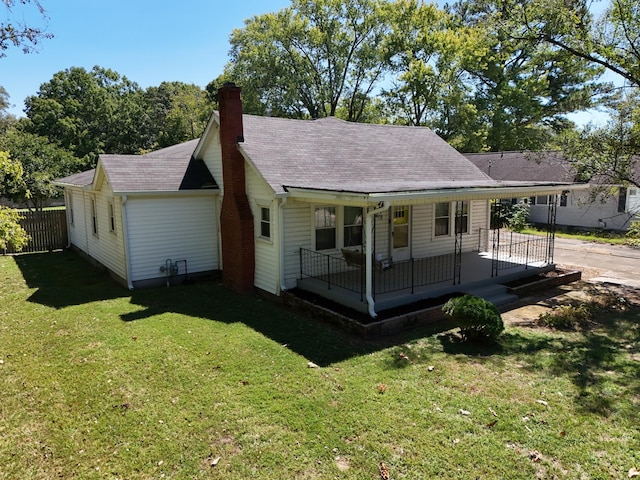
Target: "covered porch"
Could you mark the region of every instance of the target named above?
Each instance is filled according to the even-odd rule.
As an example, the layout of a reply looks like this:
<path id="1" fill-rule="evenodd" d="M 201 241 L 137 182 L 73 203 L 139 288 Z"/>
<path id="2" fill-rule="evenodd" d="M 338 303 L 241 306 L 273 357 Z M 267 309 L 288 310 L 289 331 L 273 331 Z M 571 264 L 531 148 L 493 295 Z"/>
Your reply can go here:
<path id="1" fill-rule="evenodd" d="M 328 254 L 300 248 L 300 271 L 298 287 L 362 312 L 370 312 L 367 300 L 367 264 L 371 270 L 371 281 L 370 290 L 377 312 L 453 293 L 467 293 L 479 295 L 496 303 L 504 303 L 511 299 L 504 284 L 517 279 L 555 269 L 553 258 L 554 228 L 550 228 L 548 233 L 543 236 L 521 234 L 501 229 L 482 229 L 478 230 L 477 245 L 474 251 L 463 252 L 458 248 L 444 255 L 416 258 L 390 263 L 375 261 L 375 252 L 373 260 L 367 263 L 362 253 L 360 262 L 338 254 Z"/>

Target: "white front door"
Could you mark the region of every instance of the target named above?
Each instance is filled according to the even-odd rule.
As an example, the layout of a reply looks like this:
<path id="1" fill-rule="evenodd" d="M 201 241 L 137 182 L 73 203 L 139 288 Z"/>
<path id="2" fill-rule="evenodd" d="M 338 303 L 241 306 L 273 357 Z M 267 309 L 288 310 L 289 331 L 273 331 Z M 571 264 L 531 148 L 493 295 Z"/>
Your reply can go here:
<path id="1" fill-rule="evenodd" d="M 396 262 L 410 259 L 410 242 L 411 238 L 410 217 L 410 206 L 396 206 L 391 208 L 391 232 L 392 258 Z"/>

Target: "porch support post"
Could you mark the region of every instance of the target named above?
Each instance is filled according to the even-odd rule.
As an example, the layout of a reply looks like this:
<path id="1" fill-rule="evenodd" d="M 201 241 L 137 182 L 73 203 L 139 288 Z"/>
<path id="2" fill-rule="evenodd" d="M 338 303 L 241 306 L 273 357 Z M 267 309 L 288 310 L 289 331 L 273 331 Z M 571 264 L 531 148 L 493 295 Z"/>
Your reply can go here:
<path id="1" fill-rule="evenodd" d="M 373 279 L 372 275 L 373 271 L 373 255 L 374 251 L 373 238 L 373 232 L 374 216 L 379 213 L 388 209 L 390 204 L 386 200 L 382 205 L 378 204 L 378 206 L 372 210 L 367 211 L 364 221 L 364 246 L 363 250 L 365 258 L 365 293 L 368 306 L 369 315 L 373 318 L 377 317 L 375 310 L 375 302 L 373 296 Z"/>
<path id="2" fill-rule="evenodd" d="M 553 263 L 554 251 L 555 237 L 556 225 L 557 203 L 557 195 L 553 195 L 549 202 L 548 209 L 547 236 L 547 263 L 549 264 Z"/>

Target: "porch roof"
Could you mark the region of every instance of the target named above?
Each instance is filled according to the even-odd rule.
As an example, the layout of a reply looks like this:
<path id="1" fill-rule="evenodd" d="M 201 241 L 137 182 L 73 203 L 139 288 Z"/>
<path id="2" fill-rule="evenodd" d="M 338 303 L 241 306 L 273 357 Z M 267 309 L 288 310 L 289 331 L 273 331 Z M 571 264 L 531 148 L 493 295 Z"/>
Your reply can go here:
<path id="1" fill-rule="evenodd" d="M 291 187 L 287 187 L 288 195 L 292 198 L 303 201 L 315 202 L 320 201 L 333 204 L 360 205 L 374 205 L 380 202 L 388 202 L 394 204 L 421 204 L 453 201 L 482 200 L 501 198 L 519 198 L 542 195 L 556 195 L 568 190 L 587 189 L 588 185 L 557 182 L 558 183 L 540 182 L 493 182 L 493 185 L 475 185 L 471 184 L 467 186 L 438 184 L 432 184 L 431 188 L 399 191 L 364 192 L 327 190 Z"/>

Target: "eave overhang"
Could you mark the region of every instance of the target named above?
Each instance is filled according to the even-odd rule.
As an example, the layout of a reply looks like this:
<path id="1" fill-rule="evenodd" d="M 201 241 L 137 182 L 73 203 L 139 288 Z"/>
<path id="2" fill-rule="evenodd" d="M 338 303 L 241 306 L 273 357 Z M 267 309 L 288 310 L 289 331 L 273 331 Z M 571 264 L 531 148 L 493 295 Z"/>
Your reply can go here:
<path id="1" fill-rule="evenodd" d="M 302 201 L 352 205 L 375 205 L 381 202 L 387 201 L 397 205 L 420 204 L 470 200 L 483 200 L 503 198 L 519 198 L 544 195 L 557 195 L 567 191 L 584 190 L 588 188 L 586 184 L 565 183 L 515 184 L 511 183 L 507 185 L 455 188 L 444 188 L 424 190 L 393 192 L 359 192 L 326 190 L 294 187 L 290 186 L 285 187 L 291 199 Z"/>

